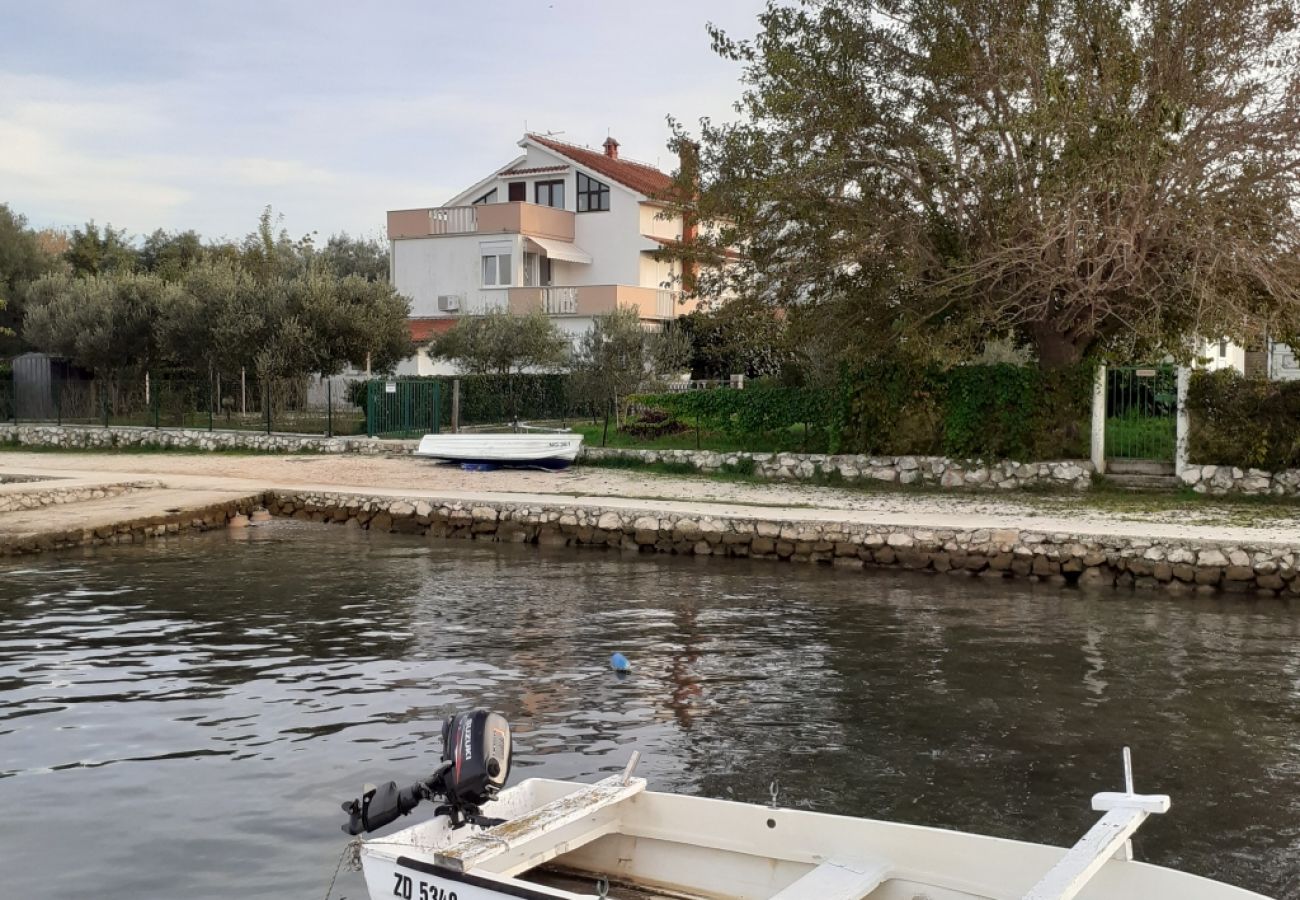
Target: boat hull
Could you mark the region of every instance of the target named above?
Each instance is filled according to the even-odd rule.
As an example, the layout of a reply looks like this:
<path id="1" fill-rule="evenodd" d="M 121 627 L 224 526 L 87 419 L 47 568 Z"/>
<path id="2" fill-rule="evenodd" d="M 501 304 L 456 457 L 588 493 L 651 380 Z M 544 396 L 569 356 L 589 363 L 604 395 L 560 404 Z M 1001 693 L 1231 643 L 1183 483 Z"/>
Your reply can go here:
<path id="1" fill-rule="evenodd" d="M 433 434 L 424 436 L 415 452 L 416 456 L 456 462 L 497 464 L 567 466 L 575 461 L 581 449 L 583 438 L 581 434 L 555 433 L 523 433 L 518 434 Z"/>
<path id="2" fill-rule="evenodd" d="M 452 831 L 441 817 L 362 844 L 362 861 L 372 898 L 399 898 L 416 900 L 484 900 L 488 898 L 531 898 L 535 900 L 588 900 L 597 896 L 596 877 L 635 886 L 634 897 L 695 897 L 770 900 L 831 861 L 845 860 L 869 873 L 873 866 L 880 877 L 856 896 L 878 900 L 991 900 L 1019 900 L 1067 853 L 1063 848 L 917 826 L 645 791 L 620 802 L 613 821 L 605 810 L 567 824 L 552 835 L 554 850 L 540 852 L 525 845 L 505 851 L 462 875 L 439 864 L 440 855 L 474 837 L 474 827 Z M 1077 896 L 1083 900 L 1148 900 L 1157 896 L 1188 900 L 1261 900 L 1261 895 L 1199 877 L 1137 862 L 1109 859 Z M 483 811 L 513 821 L 586 787 L 573 783 L 533 778 L 507 790 Z M 578 893 L 543 884 L 542 865 L 582 874 L 590 886 Z"/>

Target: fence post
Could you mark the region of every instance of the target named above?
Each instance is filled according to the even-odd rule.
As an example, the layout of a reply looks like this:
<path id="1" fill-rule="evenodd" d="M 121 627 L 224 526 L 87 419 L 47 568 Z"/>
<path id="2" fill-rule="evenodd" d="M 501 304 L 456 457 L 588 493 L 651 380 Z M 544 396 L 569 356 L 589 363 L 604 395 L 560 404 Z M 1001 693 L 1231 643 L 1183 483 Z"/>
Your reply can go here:
<path id="1" fill-rule="evenodd" d="M 160 414 L 161 410 L 160 393 L 157 386 L 151 386 L 151 399 L 154 415 L 154 426 L 156 430 L 160 430 Z"/>
<path id="2" fill-rule="evenodd" d="M 432 384 L 432 399 L 433 407 L 432 412 L 431 433 L 435 434 L 440 433 L 441 401 L 441 382 L 435 380 Z"/>
<path id="3" fill-rule="evenodd" d="M 264 383 L 264 408 L 266 423 L 266 432 L 269 436 L 272 432 L 271 390 L 270 385 L 272 380 L 268 377 Z"/>
<path id="4" fill-rule="evenodd" d="M 326 434 L 327 438 L 333 438 L 332 421 L 332 378 L 326 377 L 327 393 L 327 423 Z"/>
<path id="5" fill-rule="evenodd" d="M 214 375 L 210 373 L 209 382 L 209 393 L 207 405 L 208 417 L 208 429 L 210 433 L 214 430 L 214 405 L 219 402 L 220 388 L 219 375 Z"/>
<path id="6" fill-rule="evenodd" d="M 102 419 L 104 428 L 109 428 L 110 407 L 108 397 L 108 392 L 102 380 L 96 379 L 95 383 L 100 395 Z"/>
<path id="7" fill-rule="evenodd" d="M 610 417 L 610 413 L 613 405 L 612 399 L 607 406 L 605 415 L 604 426 L 602 434 L 602 439 L 601 446 L 603 447 L 607 446 L 607 440 Z"/>
<path id="8" fill-rule="evenodd" d="M 365 408 L 366 416 L 366 427 L 367 437 L 375 437 L 375 383 L 373 379 L 366 382 L 366 404 Z"/>
<path id="9" fill-rule="evenodd" d="M 57 376 L 54 383 L 55 385 L 55 399 L 56 425 L 61 426 L 61 408 L 63 388 L 63 379 Z"/>
<path id="10" fill-rule="evenodd" d="M 451 433 L 458 433 L 459 429 L 460 407 L 460 398 L 461 382 L 459 378 L 454 378 L 452 384 L 451 429 Z"/>
<path id="11" fill-rule="evenodd" d="M 1189 464 L 1189 432 L 1190 420 L 1187 405 L 1187 396 L 1190 383 L 1191 370 L 1186 366 L 1179 366 L 1176 370 L 1176 418 L 1175 473 L 1180 477 Z"/>
<path id="12" fill-rule="evenodd" d="M 1105 452 L 1106 404 L 1107 369 L 1106 365 L 1098 365 L 1095 371 L 1093 388 L 1091 422 L 1091 459 L 1097 474 L 1105 474 L 1106 463 Z"/>

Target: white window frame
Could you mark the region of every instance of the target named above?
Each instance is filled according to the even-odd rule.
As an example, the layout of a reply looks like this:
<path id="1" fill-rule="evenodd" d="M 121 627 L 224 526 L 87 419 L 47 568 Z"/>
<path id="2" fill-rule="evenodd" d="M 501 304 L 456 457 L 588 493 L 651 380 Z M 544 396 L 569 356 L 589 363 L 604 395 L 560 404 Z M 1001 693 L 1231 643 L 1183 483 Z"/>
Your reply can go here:
<path id="1" fill-rule="evenodd" d="M 480 270 L 483 288 L 497 288 L 513 286 L 513 260 L 512 253 L 508 251 L 502 252 L 484 252 L 481 256 Z"/>

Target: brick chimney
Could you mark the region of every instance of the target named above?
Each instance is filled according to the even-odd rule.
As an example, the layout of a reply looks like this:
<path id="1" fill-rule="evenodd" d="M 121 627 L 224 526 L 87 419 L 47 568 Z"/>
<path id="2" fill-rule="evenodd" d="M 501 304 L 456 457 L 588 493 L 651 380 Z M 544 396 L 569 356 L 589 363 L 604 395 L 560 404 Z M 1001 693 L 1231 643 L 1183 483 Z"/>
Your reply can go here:
<path id="1" fill-rule="evenodd" d="M 618 158 L 618 153 L 619 143 L 610 135 L 603 144 L 604 152 L 607 157 L 614 159 Z"/>

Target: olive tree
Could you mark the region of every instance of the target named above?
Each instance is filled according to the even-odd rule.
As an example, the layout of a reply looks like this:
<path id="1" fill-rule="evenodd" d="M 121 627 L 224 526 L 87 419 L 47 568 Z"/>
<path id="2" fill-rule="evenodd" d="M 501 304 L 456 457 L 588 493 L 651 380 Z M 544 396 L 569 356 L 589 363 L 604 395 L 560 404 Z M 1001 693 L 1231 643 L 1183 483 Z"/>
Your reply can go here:
<path id="1" fill-rule="evenodd" d="M 562 367 L 568 359 L 569 342 L 552 321 L 538 310 L 523 316 L 498 309 L 485 315 L 463 318 L 430 345 L 431 355 L 454 362 L 463 372 L 474 374 L 519 374 L 529 370 L 551 371 Z"/>
<path id="2" fill-rule="evenodd" d="M 676 328 L 658 332 L 646 330 L 636 310 L 625 308 L 595 317 L 593 327 L 581 337 L 575 356 L 575 371 L 584 392 L 599 408 L 614 409 L 616 420 L 621 422 L 620 400 L 643 387 L 681 372 L 688 368 L 691 351 L 689 340 L 684 332 Z"/>

